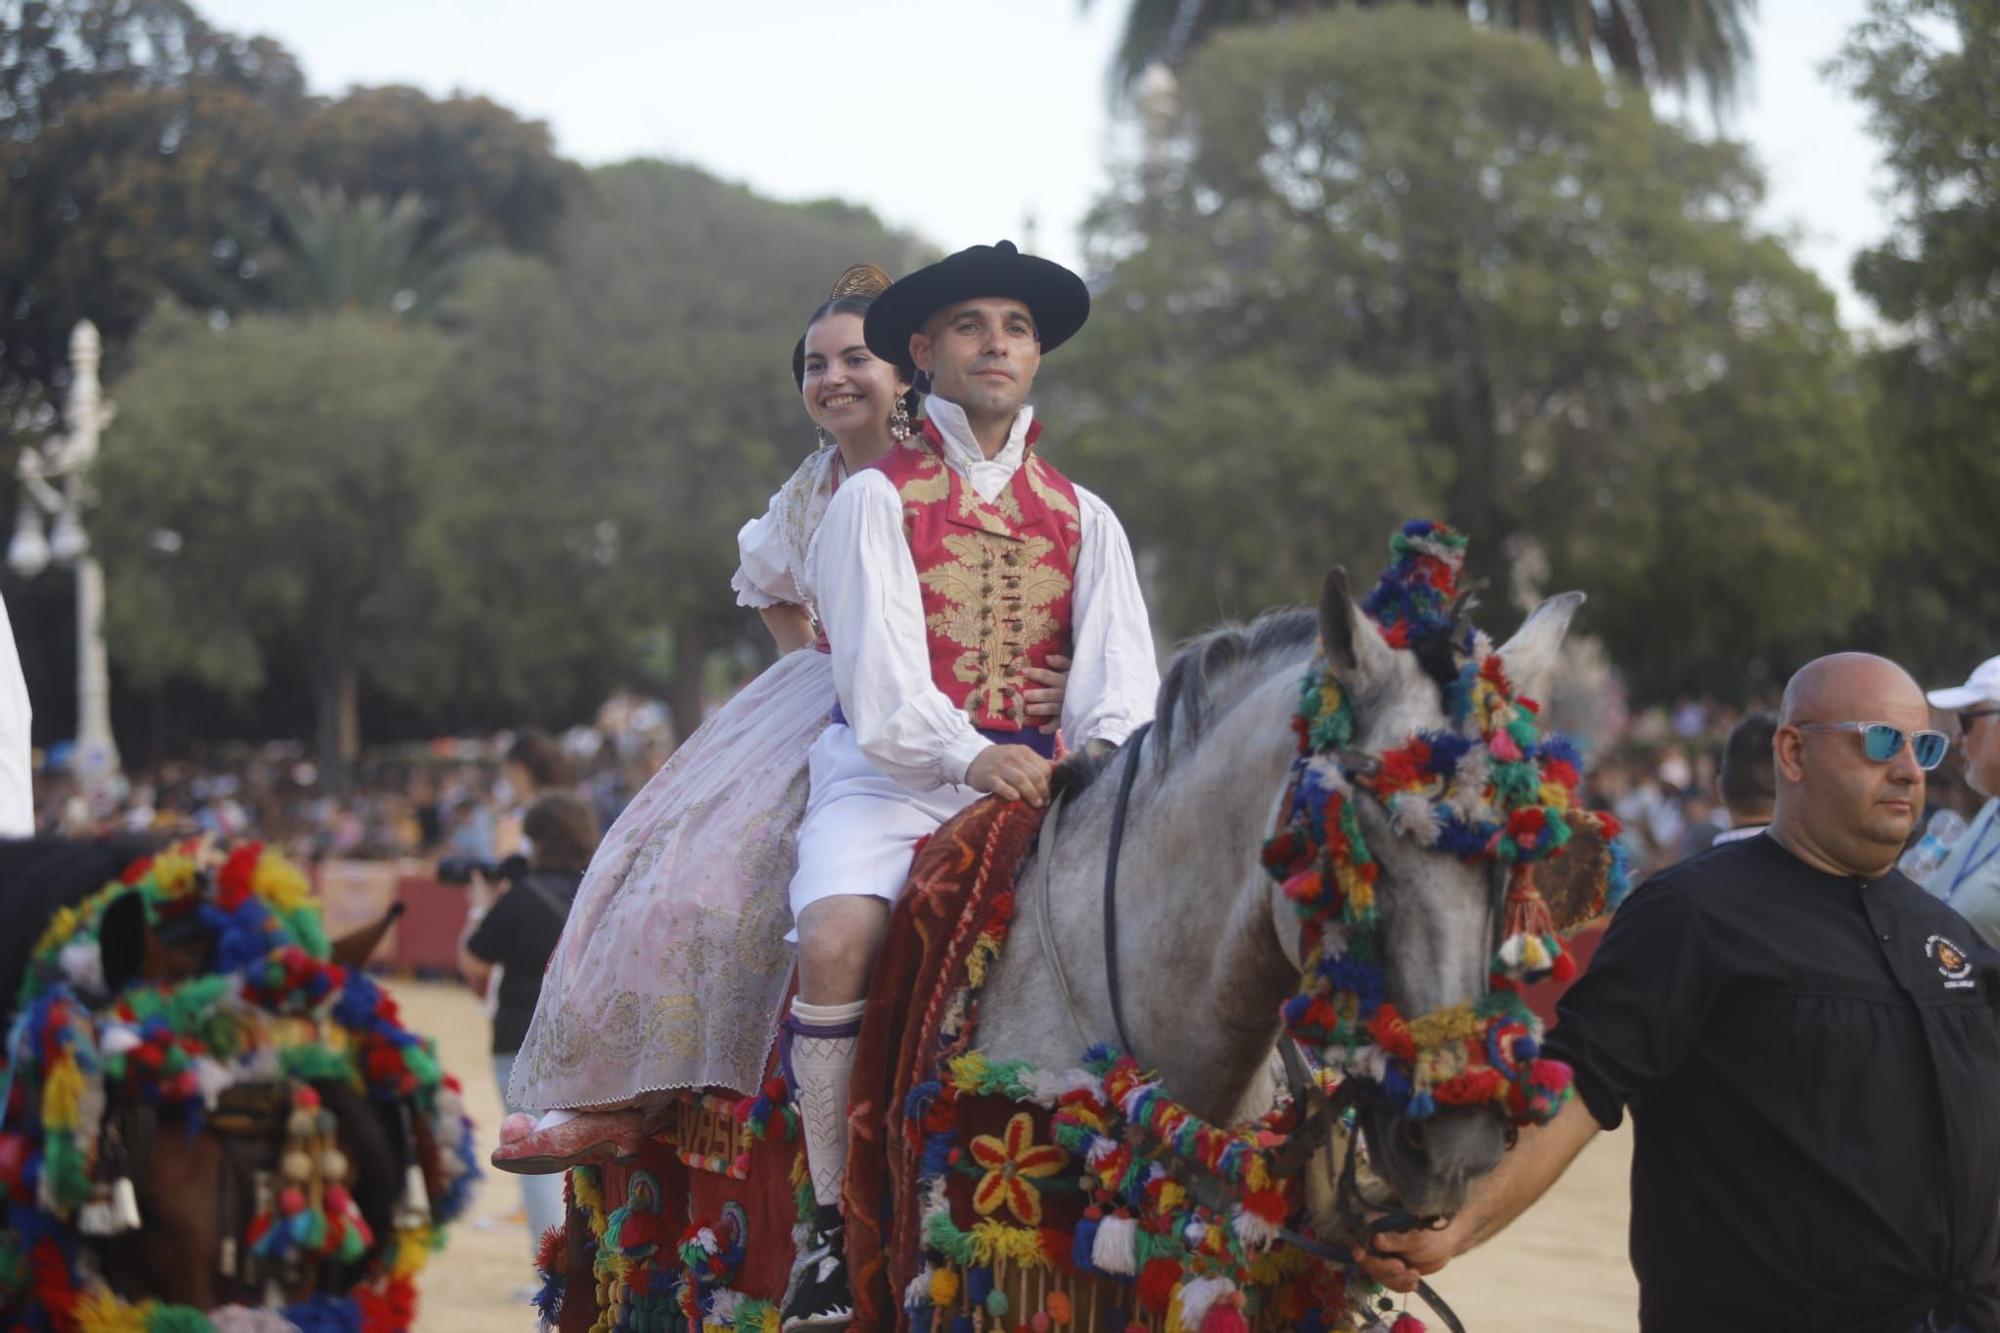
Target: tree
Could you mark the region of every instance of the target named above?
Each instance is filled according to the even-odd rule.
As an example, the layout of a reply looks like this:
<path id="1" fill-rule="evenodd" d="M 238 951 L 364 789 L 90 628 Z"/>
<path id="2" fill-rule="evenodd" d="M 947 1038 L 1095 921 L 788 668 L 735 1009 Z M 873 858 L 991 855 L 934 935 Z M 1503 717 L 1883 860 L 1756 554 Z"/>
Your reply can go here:
<path id="1" fill-rule="evenodd" d="M 729 593 L 736 534 L 813 446 L 812 429 L 790 378 L 789 353 L 807 315 L 844 267 L 867 259 L 899 272 L 917 258 L 911 243 L 890 233 L 867 211 L 833 203 L 784 206 L 685 167 L 636 161 L 594 173 L 594 200 L 566 222 L 551 266 L 517 262 L 491 271 L 464 297 L 465 335 L 446 413 L 465 439 L 477 441 L 481 468 L 509 481 L 506 491 L 470 489 L 453 499 L 455 533 L 510 532 L 504 551 L 453 596 L 496 609 L 495 623 L 515 625 L 532 605 L 562 610 L 561 625 L 545 620 L 541 637 L 603 646 L 592 660 L 666 692 L 683 727 L 701 716 L 703 673 L 716 650 L 760 641 L 762 630 Z M 510 670 L 515 651 L 499 642 L 481 654 L 494 670 Z"/>
<path id="2" fill-rule="evenodd" d="M 1091 241 L 1109 270 L 1089 335 L 1049 369 L 1070 392 L 1078 471 L 1113 493 L 1160 580 L 1171 629 L 1311 595 L 1313 569 L 1337 554 L 1375 569 L 1382 539 L 1400 517 L 1430 508 L 1474 537 L 1473 563 L 1504 588 L 1533 543 L 1561 585 L 1593 592 L 1592 620 L 1641 694 L 1743 681 L 1742 667 L 1838 633 L 1868 597 L 1875 463 L 1860 425 L 1862 401 L 1830 294 L 1751 221 L 1761 182 L 1737 147 L 1693 140 L 1617 89 L 1524 38 L 1479 32 L 1450 16 L 1397 7 L 1220 35 L 1187 65 L 1173 119 L 1159 124 L 1148 156 L 1095 215 Z"/>
<path id="3" fill-rule="evenodd" d="M 411 87 L 358 88 L 322 106 L 300 127 L 291 168 L 297 179 L 342 188 L 350 198 L 371 195 L 392 199 L 411 192 L 425 198 L 431 210 L 424 239 L 449 226 L 467 228 L 478 240 L 525 252 L 547 254 L 567 207 L 583 184 L 582 170 L 556 153 L 546 124 L 525 120 L 486 98 L 459 95 L 439 100 Z"/>
<path id="4" fill-rule="evenodd" d="M 109 373 L 122 368 L 124 345 L 163 293 L 205 306 L 231 306 L 240 298 L 244 276 L 238 270 L 242 226 L 259 212 L 258 178 L 283 162 L 285 127 L 304 110 L 303 78 L 289 55 L 268 40 L 239 38 L 210 28 L 182 0 L 0 0 L 0 167 L 8 186 L 0 196 L 0 318 L 0 436 L 19 428 L 26 407 L 60 398 L 69 333 L 79 319 L 91 318 L 106 339 Z"/>
<path id="5" fill-rule="evenodd" d="M 302 321 L 254 315 L 219 333 L 184 318 L 168 317 L 140 342 L 136 369 L 118 385 L 118 442 L 99 462 L 96 480 L 104 498 L 91 528 L 108 572 L 107 629 L 112 657 L 126 681 L 149 688 L 178 675 L 241 694 L 262 683 L 270 656 L 285 653 L 304 666 L 313 686 L 321 756 L 335 776 L 359 743 L 356 702 L 363 677 L 402 697 L 423 693 L 425 657 L 433 638 L 408 612 L 432 577 L 426 546 L 426 505 L 444 484 L 440 430 L 429 406 L 449 349 L 443 335 L 419 325 L 348 315 Z"/>
<path id="6" fill-rule="evenodd" d="M 1730 101 L 1752 56 L 1748 28 L 1757 0 L 1479 0 L 1446 0 L 1446 6 L 1496 27 L 1540 38 L 1562 53 L 1588 64 L 1601 61 L 1632 84 L 1684 93 L 1701 86 L 1718 106 Z M 1114 66 L 1114 86 L 1129 91 L 1156 61 L 1173 67 L 1212 35 L 1232 27 L 1293 19 L 1344 8 L 1375 9 L 1397 0 L 1246 0 L 1131 0 Z"/>
<path id="7" fill-rule="evenodd" d="M 418 195 L 408 192 L 393 202 L 376 195 L 350 201 L 342 189 L 306 185 L 276 193 L 274 240 L 263 275 L 268 296 L 282 309 L 293 312 L 430 313 L 456 284 L 473 252 L 470 227 L 460 223 L 437 232 L 428 229 L 430 211 Z"/>
<path id="8" fill-rule="evenodd" d="M 2000 193 L 2000 0 L 1877 0 L 1835 67 L 1870 109 L 1873 128 L 1884 144 L 1899 206 L 1894 233 L 1855 259 L 1854 282 L 1893 324 L 1893 336 L 1869 361 L 1881 394 L 1875 429 L 1900 461 L 1881 499 L 1896 525 L 1879 578 L 1895 594 L 1880 603 L 1870 625 L 1878 645 L 1933 679 L 1955 679 L 1995 650 L 1991 631 L 2000 621 L 2000 526 L 1993 515 L 2000 492 Z"/>

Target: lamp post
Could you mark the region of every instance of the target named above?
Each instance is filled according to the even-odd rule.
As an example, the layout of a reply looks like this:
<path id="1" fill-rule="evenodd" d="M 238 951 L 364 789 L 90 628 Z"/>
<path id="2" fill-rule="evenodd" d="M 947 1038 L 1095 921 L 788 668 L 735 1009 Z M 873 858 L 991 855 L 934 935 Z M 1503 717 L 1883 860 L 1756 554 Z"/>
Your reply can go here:
<path id="1" fill-rule="evenodd" d="M 7 555 L 8 565 L 24 578 L 32 578 L 53 563 L 75 566 L 77 577 L 77 730 L 74 762 L 80 785 L 94 815 L 108 815 L 120 764 L 110 726 L 107 659 L 103 634 L 104 574 L 91 551 L 81 512 L 97 499 L 87 480 L 89 468 L 97 455 L 100 435 L 115 417 L 115 405 L 103 399 L 98 375 L 102 343 L 96 327 L 86 319 L 74 328 L 70 342 L 71 380 L 65 401 L 66 432 L 51 436 L 40 448 L 24 447 L 20 457 L 21 505 Z M 44 514 L 50 521 L 44 535 Z"/>

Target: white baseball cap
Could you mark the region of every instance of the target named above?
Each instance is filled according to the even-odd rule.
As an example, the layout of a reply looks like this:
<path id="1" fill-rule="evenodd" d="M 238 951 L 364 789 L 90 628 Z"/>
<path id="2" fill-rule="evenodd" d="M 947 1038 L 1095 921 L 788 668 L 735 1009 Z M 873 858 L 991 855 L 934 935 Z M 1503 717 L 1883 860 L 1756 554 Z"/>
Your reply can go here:
<path id="1" fill-rule="evenodd" d="M 1993 657 L 1980 664 L 1972 673 L 1964 685 L 1930 691 L 1927 695 L 1929 702 L 1938 709 L 1955 712 L 1968 709 L 1979 704 L 2000 705 L 2000 657 Z"/>

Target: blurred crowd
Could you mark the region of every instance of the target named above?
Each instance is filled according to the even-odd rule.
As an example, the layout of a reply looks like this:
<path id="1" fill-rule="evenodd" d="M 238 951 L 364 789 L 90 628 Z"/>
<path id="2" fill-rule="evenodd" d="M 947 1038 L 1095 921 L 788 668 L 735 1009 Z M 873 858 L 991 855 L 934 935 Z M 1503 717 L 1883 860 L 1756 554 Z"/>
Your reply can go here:
<path id="1" fill-rule="evenodd" d="M 532 797 L 546 790 L 572 790 L 584 797 L 605 829 L 671 752 L 675 737 L 664 705 L 622 696 L 607 703 L 594 723 L 551 736 L 530 730 L 381 750 L 365 755 L 345 792 L 331 791 L 302 743 L 288 742 L 214 748 L 206 754 L 130 773 L 112 823 L 126 829 L 260 837 L 303 859 L 429 857 L 498 860 L 519 844 L 519 819 Z M 1588 758 L 1586 796 L 1592 807 L 1612 810 L 1623 821 L 1634 867 L 1642 876 L 1704 849 L 1732 823 L 1717 786 L 1725 741 L 1744 715 L 1776 708 L 1776 697 L 1741 708 L 1702 698 L 1619 717 L 1615 729 L 1600 730 Z M 42 763 L 35 774 L 39 826 L 45 831 L 79 832 L 98 826 L 61 766 Z M 1929 780 L 1929 804 L 1971 817 L 1981 800 L 1964 785 L 1956 748 Z"/>
<path id="2" fill-rule="evenodd" d="M 551 790 L 572 791 L 586 801 L 605 828 L 664 761 L 675 743 L 669 711 L 656 701 L 619 696 L 605 705 L 594 722 L 552 736 L 532 729 L 373 750 L 361 757 L 343 790 L 326 781 L 305 745 L 294 741 L 212 746 L 197 755 L 126 772 L 109 819 L 93 814 L 58 752 L 38 756 L 34 777 L 38 828 L 45 832 L 79 833 L 106 828 L 261 838 L 299 859 L 462 858 L 495 862 L 519 847 L 521 816 L 535 796 Z"/>
<path id="3" fill-rule="evenodd" d="M 1589 757 L 1585 798 L 1593 808 L 1610 809 L 1625 825 L 1627 846 L 1639 879 L 1707 848 L 1734 823 L 1719 784 L 1725 746 L 1732 731 L 1749 715 L 1775 716 L 1779 702 L 1775 694 L 1740 708 L 1705 699 L 1683 700 L 1671 709 L 1653 709 L 1633 715 L 1615 738 Z M 1952 809 L 1969 820 L 1983 800 L 1964 783 L 1962 754 L 1954 746 L 1938 769 L 1928 775 L 1926 819 L 1936 809 Z M 1955 727 L 1948 717 L 1939 724 L 1949 734 Z"/>

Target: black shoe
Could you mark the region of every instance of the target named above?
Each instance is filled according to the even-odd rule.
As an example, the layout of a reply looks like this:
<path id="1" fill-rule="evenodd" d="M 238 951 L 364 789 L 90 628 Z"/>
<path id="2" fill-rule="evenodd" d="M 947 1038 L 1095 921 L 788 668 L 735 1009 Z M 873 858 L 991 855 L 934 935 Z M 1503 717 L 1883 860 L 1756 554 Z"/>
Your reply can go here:
<path id="1" fill-rule="evenodd" d="M 797 1257 L 780 1327 L 786 1333 L 796 1330 L 847 1328 L 853 1319 L 852 1294 L 845 1259 L 841 1220 L 837 1208 L 822 1208 L 816 1221 L 813 1242 Z"/>

